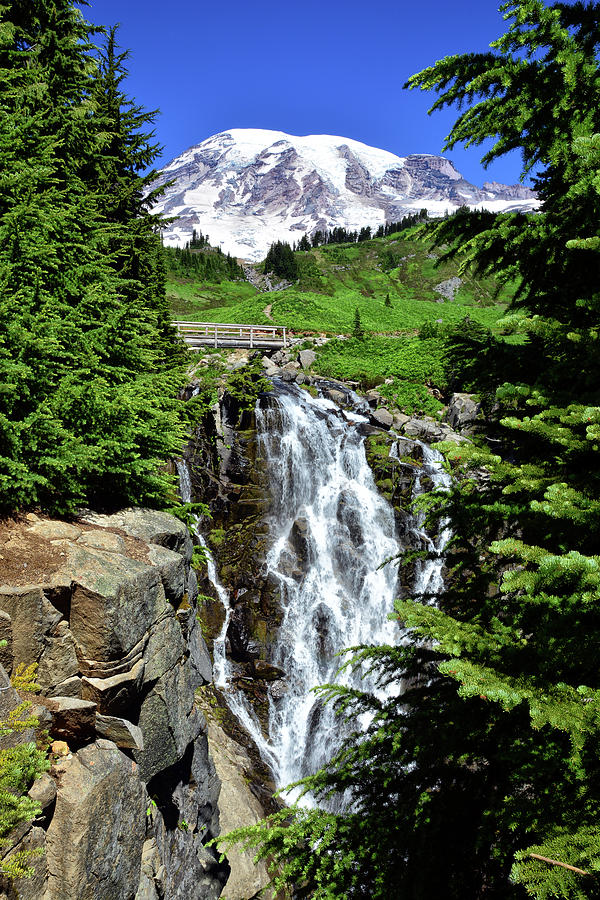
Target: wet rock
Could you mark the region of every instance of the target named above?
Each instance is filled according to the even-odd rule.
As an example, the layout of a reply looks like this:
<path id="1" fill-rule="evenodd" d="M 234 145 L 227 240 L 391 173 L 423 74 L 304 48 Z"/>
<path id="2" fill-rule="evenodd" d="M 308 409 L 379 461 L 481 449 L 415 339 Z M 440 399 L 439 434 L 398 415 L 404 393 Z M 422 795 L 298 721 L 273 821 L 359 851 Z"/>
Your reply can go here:
<path id="1" fill-rule="evenodd" d="M 323 390 L 324 396 L 332 401 L 338 405 L 343 406 L 346 401 L 346 394 L 343 392 L 332 388 L 328 388 Z"/>
<path id="2" fill-rule="evenodd" d="M 256 658 L 260 655 L 261 647 L 253 637 L 252 632 L 252 612 L 246 604 L 242 603 L 236 605 L 231 615 L 227 636 L 230 644 L 231 656 L 234 661 L 244 662 Z"/>
<path id="3" fill-rule="evenodd" d="M 200 685 L 212 682 L 213 677 L 212 662 L 200 625 L 194 615 L 192 622 L 192 627 L 188 633 L 187 642 L 189 650 L 189 657 L 190 663 L 195 674 L 195 682 Z"/>
<path id="4" fill-rule="evenodd" d="M 252 661 L 251 671 L 254 678 L 270 682 L 284 678 L 286 674 L 283 670 L 265 660 L 257 659 Z"/>
<path id="5" fill-rule="evenodd" d="M 411 461 L 423 462 L 423 447 L 414 441 L 398 438 L 396 442 L 396 449 L 399 459 L 405 461 Z"/>
<path id="6" fill-rule="evenodd" d="M 304 517 L 298 517 L 294 522 L 290 531 L 289 542 L 304 569 L 310 564 L 311 551 L 310 550 L 309 531 L 308 520 Z"/>

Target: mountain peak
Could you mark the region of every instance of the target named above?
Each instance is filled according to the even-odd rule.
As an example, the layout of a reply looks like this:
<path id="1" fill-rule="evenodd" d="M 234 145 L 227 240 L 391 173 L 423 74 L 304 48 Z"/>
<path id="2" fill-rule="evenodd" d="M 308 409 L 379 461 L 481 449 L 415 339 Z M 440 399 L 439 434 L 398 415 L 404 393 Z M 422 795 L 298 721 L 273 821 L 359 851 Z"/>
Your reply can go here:
<path id="1" fill-rule="evenodd" d="M 533 194 L 521 185 L 509 187 L 488 182 L 482 190 L 468 183 L 447 158 L 426 154 L 412 154 L 404 158 L 346 137 L 330 135 L 297 136 L 265 129 L 233 129 L 216 134 L 192 147 L 165 166 L 155 185 L 173 181 L 154 211 L 179 219 L 164 230 L 165 244 L 182 245 L 191 238 L 193 228 L 210 236 L 211 243 L 238 257 L 253 260 L 263 259 L 270 244 L 277 240 L 295 241 L 303 234 L 339 226 L 353 230 L 397 220 L 424 207 L 433 215 L 441 215 L 462 205 L 479 206 L 495 209 L 534 209 L 538 204 Z"/>

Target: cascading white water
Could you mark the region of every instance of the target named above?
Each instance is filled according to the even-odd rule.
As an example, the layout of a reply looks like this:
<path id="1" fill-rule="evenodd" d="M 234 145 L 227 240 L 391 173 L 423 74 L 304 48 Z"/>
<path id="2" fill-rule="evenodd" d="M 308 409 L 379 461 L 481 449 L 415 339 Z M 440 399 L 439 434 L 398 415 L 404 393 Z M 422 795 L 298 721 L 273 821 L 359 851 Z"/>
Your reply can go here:
<path id="1" fill-rule="evenodd" d="M 391 506 L 379 495 L 365 455 L 364 440 L 358 425 L 362 417 L 344 415 L 331 401 L 315 399 L 295 386 L 279 390 L 279 395 L 257 411 L 257 430 L 270 478 L 273 501 L 270 528 L 275 541 L 267 559 L 268 570 L 280 585 L 283 616 L 272 661 L 286 672 L 287 692 L 279 699 L 271 701 L 269 727 L 272 752 L 277 761 L 274 773 L 280 787 L 317 770 L 340 745 L 340 723 L 329 706 L 322 703 L 311 689 L 334 680 L 341 661 L 337 654 L 345 648 L 364 643 L 380 644 L 396 641 L 399 629 L 389 618 L 397 585 L 397 564 L 381 565 L 399 552 Z M 359 677 L 346 671 L 337 678 L 340 683 L 350 684 Z"/>
<path id="2" fill-rule="evenodd" d="M 213 641 L 213 676 L 214 684 L 223 691 L 230 709 L 247 732 L 252 736 L 263 758 L 271 768 L 275 767 L 275 761 L 268 742 L 263 735 L 257 718 L 243 693 L 232 686 L 232 667 L 226 653 L 226 641 L 232 610 L 229 593 L 219 580 L 215 561 L 202 533 L 200 519 L 194 516 L 194 531 L 200 545 L 203 549 L 206 561 L 208 579 L 213 586 L 224 611 L 223 623 L 220 631 Z M 177 459 L 175 463 L 179 478 L 179 494 L 184 503 L 192 503 L 192 487 L 189 467 L 185 459 Z"/>
<path id="3" fill-rule="evenodd" d="M 329 400 L 313 397 L 296 386 L 277 383 L 274 393 L 256 407 L 258 444 L 267 464 L 273 503 L 269 522 L 272 546 L 267 558 L 268 573 L 280 586 L 283 618 L 271 661 L 286 673 L 285 690 L 270 700 L 269 733 L 267 738 L 244 694 L 231 684 L 232 667 L 225 653 L 227 632 L 232 610 L 228 593 L 218 580 L 216 565 L 198 528 L 197 533 L 207 555 L 208 575 L 225 610 L 224 624 L 214 643 L 214 682 L 223 689 L 231 710 L 256 743 L 279 788 L 316 771 L 341 745 L 340 723 L 328 705 L 324 705 L 311 689 L 331 681 L 374 690 L 374 686 L 347 670 L 335 677 L 342 660 L 337 654 L 353 645 L 395 643 L 403 637 L 396 623 L 388 619 L 397 591 L 397 562 L 382 565 L 402 550 L 396 539 L 393 508 L 378 492 L 366 458 L 361 423 L 368 421 L 360 414 L 343 412 Z M 443 589 L 441 554 L 451 532 L 443 522 L 435 539 L 424 531 L 424 514 L 416 512 L 412 526 L 421 544 L 432 550 L 432 558 L 417 562 L 414 591 L 433 597 Z M 447 489 L 450 483 L 439 453 L 422 444 L 423 464 L 416 477 L 413 496 L 420 494 L 424 475 L 438 488 Z M 183 502 L 191 500 L 191 481 L 186 463 L 177 463 Z M 396 445 L 390 454 L 399 458 Z"/>
<path id="4" fill-rule="evenodd" d="M 443 589 L 443 570 L 444 564 L 443 553 L 452 533 L 447 519 L 441 520 L 436 537 L 431 537 L 425 529 L 425 512 L 417 510 L 414 514 L 413 530 L 431 556 L 416 561 L 413 591 L 415 596 L 429 597 L 429 602 L 434 603 Z M 416 474 L 412 496 L 414 501 L 423 491 L 423 480 L 428 477 L 434 489 L 448 491 L 451 485 L 451 478 L 443 466 L 443 457 L 438 451 L 419 441 L 415 441 L 421 447 L 423 466 L 415 469 Z M 395 458 L 399 458 L 397 441 L 391 448 L 390 455 Z"/>

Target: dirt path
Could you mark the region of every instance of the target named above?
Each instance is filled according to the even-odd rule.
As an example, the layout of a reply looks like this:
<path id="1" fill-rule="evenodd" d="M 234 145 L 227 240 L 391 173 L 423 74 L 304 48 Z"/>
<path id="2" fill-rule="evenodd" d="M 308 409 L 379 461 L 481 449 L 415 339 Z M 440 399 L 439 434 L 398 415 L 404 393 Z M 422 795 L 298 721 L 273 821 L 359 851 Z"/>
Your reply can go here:
<path id="1" fill-rule="evenodd" d="M 264 308 L 263 313 L 269 320 L 273 321 L 273 318 L 271 314 L 272 310 L 272 304 L 269 304 Z"/>

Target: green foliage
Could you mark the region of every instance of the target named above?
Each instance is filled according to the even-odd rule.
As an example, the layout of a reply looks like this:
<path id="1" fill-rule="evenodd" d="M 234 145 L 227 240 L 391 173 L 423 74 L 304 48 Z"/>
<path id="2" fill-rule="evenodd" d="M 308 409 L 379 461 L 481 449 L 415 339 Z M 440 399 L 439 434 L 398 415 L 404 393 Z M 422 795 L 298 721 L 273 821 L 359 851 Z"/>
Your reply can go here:
<path id="1" fill-rule="evenodd" d="M 526 172 L 536 168 L 536 185 L 544 205 L 538 215 L 463 213 L 429 227 L 446 258 L 517 285 L 511 319 L 527 340 L 506 348 L 470 321 L 446 335 L 451 375 L 462 385 L 495 393 L 487 443 L 444 447 L 454 476 L 454 489 L 428 498 L 429 527 L 449 517 L 454 535 L 447 559 L 448 583 L 436 606 L 429 595 L 397 600 L 397 618 L 414 636 L 410 646 L 354 649 L 354 662 L 377 675 L 380 687 L 403 680 L 402 699 L 330 686 L 323 691 L 349 725 L 367 716 L 366 732 L 356 729 L 333 760 L 303 783 L 326 807 L 308 814 L 293 809 L 259 836 L 260 827 L 243 835 L 268 853 L 303 897 L 450 898 L 597 898 L 600 860 L 597 823 L 600 812 L 600 680 L 598 676 L 600 575 L 600 386 L 597 368 L 600 201 L 598 171 L 600 122 L 599 3 L 544 5 L 540 0 L 515 0 L 502 6 L 509 29 L 487 52 L 448 57 L 411 79 L 411 86 L 437 90 L 436 108 L 457 104 L 461 111 L 447 144 L 492 142 L 484 162 L 519 147 Z M 324 857 L 318 853 L 319 828 L 335 837 Z M 344 797 L 347 812 L 328 812 L 327 801 Z"/>
<path id="2" fill-rule="evenodd" d="M 146 193 L 153 173 L 144 174 L 158 151 L 144 129 L 155 116 L 142 111 L 121 93 L 125 55 L 117 50 L 114 30 L 108 33 L 104 48 L 97 55 L 89 41 L 90 29 L 71 0 L 8 3 L 0 7 L 0 165 L 3 175 L 0 203 L 0 378 L 4 387 L 0 397 L 0 492 L 4 511 L 38 504 L 57 513 L 70 513 L 83 504 L 102 507 L 131 502 L 163 503 L 171 482 L 161 470 L 162 460 L 179 449 L 182 436 L 180 407 L 175 398 L 181 377 L 174 367 L 184 358 L 171 328 L 156 219 L 146 211 L 156 195 Z"/>
<path id="3" fill-rule="evenodd" d="M 35 778 L 47 770 L 49 766 L 46 754 L 31 742 L 27 742 L 8 747 L 3 747 L 0 751 L 0 847 L 6 844 L 8 835 L 20 824 L 32 820 L 40 811 L 39 804 L 29 798 L 27 792 Z M 31 704 L 28 700 L 17 705 L 0 724 L 0 736 L 5 738 L 9 735 L 18 735 L 30 728 L 34 728 L 39 724 L 38 719 L 30 714 Z M 27 865 L 34 851 L 22 851 L 0 860 L 0 873 L 7 878 L 25 877 L 32 874 L 32 869 Z M 13 687 L 19 690 L 32 691 L 39 689 L 35 682 L 36 665 L 28 667 L 19 666 L 12 680 Z"/>
<path id="4" fill-rule="evenodd" d="M 264 262 L 264 269 L 265 273 L 272 273 L 286 280 L 293 281 L 297 278 L 298 273 L 298 269 L 296 261 L 290 245 L 285 242 L 278 241 L 271 245 Z"/>
<path id="5" fill-rule="evenodd" d="M 171 272 L 167 289 L 175 317 L 204 321 L 213 321 L 266 324 L 278 323 L 296 331 L 306 330 L 351 335 L 355 308 L 359 309 L 364 332 L 407 333 L 415 332 L 426 322 L 438 317 L 444 324 L 456 324 L 466 315 L 493 329 L 514 289 L 511 283 L 498 293 L 498 281 L 492 276 L 480 279 L 466 274 L 461 288 L 453 303 L 438 303 L 435 285 L 457 274 L 459 265 L 454 261 L 429 259 L 433 245 L 429 238 L 419 238 L 412 231 L 354 244 L 332 244 L 295 255 L 298 271 L 298 282 L 285 290 L 263 294 L 247 282 L 223 282 L 217 285 Z M 269 300 L 271 320 L 263 312 Z"/>
<path id="6" fill-rule="evenodd" d="M 354 339 L 360 340 L 364 337 L 364 333 L 361 322 L 360 312 L 357 306 L 354 312 L 353 326 L 352 335 Z"/>
<path id="7" fill-rule="evenodd" d="M 217 283 L 241 280 L 245 278 L 243 269 L 230 254 L 224 255 L 219 248 L 213 248 L 205 242 L 201 243 L 198 239 L 197 247 L 191 246 L 183 248 L 163 248 L 166 269 L 168 273 L 178 276 L 190 277 L 203 282 Z"/>
<path id="8" fill-rule="evenodd" d="M 259 360 L 233 371 L 228 378 L 224 400 L 226 404 L 234 404 L 239 412 L 253 410 L 259 395 L 272 389 L 272 384 L 263 374 L 263 370 Z"/>

